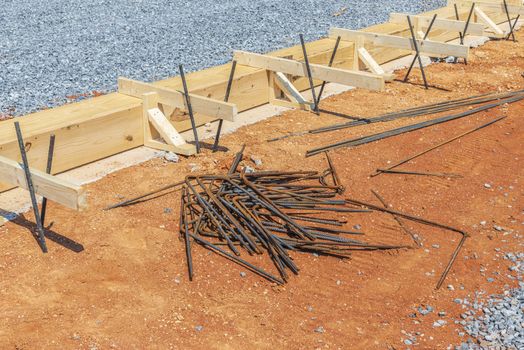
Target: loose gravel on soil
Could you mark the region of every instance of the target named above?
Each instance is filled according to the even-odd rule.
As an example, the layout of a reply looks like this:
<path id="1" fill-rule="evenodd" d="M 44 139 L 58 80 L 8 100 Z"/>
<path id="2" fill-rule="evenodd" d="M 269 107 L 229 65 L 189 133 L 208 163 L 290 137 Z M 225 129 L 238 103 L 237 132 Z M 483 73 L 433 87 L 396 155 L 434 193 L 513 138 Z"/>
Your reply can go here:
<path id="1" fill-rule="evenodd" d="M 241 0 L 229 1 L 201 0 L 184 1 L 178 0 L 46 0 L 3 0 L 0 11 L 0 114 L 18 115 L 115 90 L 117 76 L 123 76 L 148 81 L 157 80 L 176 75 L 178 64 L 182 63 L 189 72 L 224 63 L 231 59 L 233 49 L 264 52 L 298 44 L 298 33 L 304 33 L 307 40 L 314 40 L 326 35 L 330 26 L 339 26 L 356 29 L 386 21 L 390 12 L 417 13 L 445 6 L 446 0 L 428 0 L 420 1 L 398 0 L 386 2 L 379 0 L 326 1 L 314 0 Z"/>
<path id="2" fill-rule="evenodd" d="M 467 300 L 461 301 L 470 308 L 461 315 L 462 320 L 457 322 L 465 327 L 464 328 L 468 335 L 477 340 L 479 344 L 474 343 L 471 341 L 463 343 L 455 348 L 458 350 L 481 349 L 524 349 L 524 253 L 519 253 L 515 254 L 509 253 L 504 257 L 511 262 L 510 273 L 506 276 L 511 279 L 517 279 L 520 287 L 510 290 L 506 290 L 503 295 L 493 295 L 485 302 L 473 301 L 469 303 Z M 481 291 L 476 294 L 480 296 L 485 293 Z M 518 276 L 513 276 L 514 272 Z"/>

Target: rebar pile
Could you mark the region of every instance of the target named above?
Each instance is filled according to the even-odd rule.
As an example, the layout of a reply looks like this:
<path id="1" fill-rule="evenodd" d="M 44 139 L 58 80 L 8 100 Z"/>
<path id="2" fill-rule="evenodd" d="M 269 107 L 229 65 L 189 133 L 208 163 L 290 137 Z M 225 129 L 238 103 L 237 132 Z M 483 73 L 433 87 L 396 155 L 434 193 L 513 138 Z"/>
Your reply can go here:
<path id="1" fill-rule="evenodd" d="M 180 231 L 185 243 L 190 280 L 193 276 L 191 244 L 195 242 L 231 260 L 273 282 L 283 284 L 289 279 L 288 271 L 298 275 L 299 269 L 288 251 L 313 253 L 343 257 L 349 257 L 351 251 L 398 249 L 406 246 L 372 245 L 346 236 L 351 235 L 363 235 L 363 233 L 344 230 L 340 228 L 347 222 L 339 219 L 320 218 L 316 215 L 331 212 L 362 213 L 370 210 L 348 205 L 345 200 L 336 198 L 343 189 L 337 184 L 336 173 L 330 170 L 320 173 L 313 171 L 284 172 L 272 171 L 249 173 L 238 173 L 233 170 L 227 175 L 214 175 L 188 176 L 182 189 L 181 204 Z M 251 255 L 268 255 L 280 276 L 274 275 L 241 258 L 241 251 Z M 336 185 L 329 185 L 326 180 L 331 176 Z M 231 169 L 236 169 L 237 161 Z"/>

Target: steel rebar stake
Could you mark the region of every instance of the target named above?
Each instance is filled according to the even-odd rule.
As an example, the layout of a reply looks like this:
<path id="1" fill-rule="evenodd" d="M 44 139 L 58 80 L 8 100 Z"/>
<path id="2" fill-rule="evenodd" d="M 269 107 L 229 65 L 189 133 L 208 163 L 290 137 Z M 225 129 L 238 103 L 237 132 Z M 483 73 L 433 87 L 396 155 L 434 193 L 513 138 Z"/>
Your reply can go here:
<path id="1" fill-rule="evenodd" d="M 50 137 L 50 141 L 49 145 L 46 173 L 51 175 L 54 152 L 55 142 L 55 136 L 53 133 Z M 45 226 L 45 219 L 47 208 L 47 199 L 45 196 L 42 201 L 41 214 L 41 218 L 42 226 Z"/>
<path id="2" fill-rule="evenodd" d="M 236 60 L 233 60 L 229 77 L 226 89 L 225 97 L 224 98 L 224 102 L 228 102 L 232 86 L 232 84 L 236 68 L 237 63 Z M 219 141 L 221 133 L 221 131 L 223 123 L 223 119 L 220 119 L 219 122 L 215 139 L 213 147 L 213 153 L 217 151 L 218 149 Z"/>
<path id="3" fill-rule="evenodd" d="M 506 0 L 503 0 L 503 3 L 504 7 L 508 22 L 508 27 L 509 25 L 510 32 L 506 38 L 506 40 L 509 40 L 509 38 L 511 35 L 513 42 L 516 42 L 516 38 L 515 37 L 512 26 L 511 19 L 508 8 Z"/>
<path id="4" fill-rule="evenodd" d="M 328 67 L 332 67 L 341 39 L 341 38 L 342 37 L 338 36 L 331 56 L 328 65 Z M 321 97 L 323 93 L 326 83 L 326 81 L 323 81 L 317 98 L 316 103 L 317 107 L 320 103 Z"/>
<path id="5" fill-rule="evenodd" d="M 407 82 L 409 76 L 412 70 L 414 65 L 416 62 L 419 55 L 417 53 L 416 55 L 413 59 L 409 67 L 403 82 Z M 432 19 L 426 31 L 424 36 L 424 40 L 426 40 L 428 37 L 434 23 L 437 17 L 437 14 L 435 14 Z"/>
<path id="6" fill-rule="evenodd" d="M 19 122 L 14 122 L 15 127 L 22 160 L 28 191 L 30 192 L 30 195 L 36 222 L 37 232 L 36 232 L 38 241 L 43 252 L 46 253 L 48 252 L 45 239 L 45 233 L 43 227 L 37 202 L 36 194 L 34 188 L 30 171 L 24 142 L 22 134 L 20 127 Z"/>
<path id="7" fill-rule="evenodd" d="M 182 65 L 179 65 L 179 70 L 183 84 L 184 94 L 191 123 L 195 140 L 196 150 L 197 153 L 200 153 L 200 145 L 198 137 L 198 134 L 195 121 L 193 112 L 190 98 L 186 80 L 184 72 L 183 67 Z"/>
<path id="8" fill-rule="evenodd" d="M 311 68 L 310 66 L 306 48 L 303 36 L 301 33 L 300 35 L 299 35 L 303 53 L 305 63 L 306 67 L 306 71 L 309 82 L 310 87 L 314 106 L 314 112 L 318 115 L 320 114 L 316 97 L 315 88 L 312 76 Z"/>
<path id="9" fill-rule="evenodd" d="M 424 83 L 425 89 L 429 89 L 427 81 L 424 70 L 423 64 L 420 55 L 420 53 L 416 37 L 413 28 L 410 16 L 407 16 L 408 23 L 410 30 L 414 46 L 418 60 L 422 76 Z"/>

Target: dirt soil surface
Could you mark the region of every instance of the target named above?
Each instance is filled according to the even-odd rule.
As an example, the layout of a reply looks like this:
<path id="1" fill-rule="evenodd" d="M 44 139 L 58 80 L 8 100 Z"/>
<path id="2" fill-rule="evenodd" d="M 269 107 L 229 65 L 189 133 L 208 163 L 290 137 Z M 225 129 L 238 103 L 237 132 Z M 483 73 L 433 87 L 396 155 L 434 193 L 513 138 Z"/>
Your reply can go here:
<path id="1" fill-rule="evenodd" d="M 504 252 L 522 252 L 524 157 L 524 102 L 520 102 L 458 120 L 350 149 L 342 148 L 331 153 L 347 192 L 343 195 L 379 204 L 369 190 L 376 189 L 393 208 L 462 229 L 471 234 L 443 286 L 439 291 L 434 288 L 460 238 L 459 234 L 407 222 L 408 226 L 423 238 L 423 247 L 392 252 L 357 252 L 349 260 L 308 254 L 292 255 L 302 271 L 283 286 L 276 286 L 198 245 L 192 248 L 196 275 L 194 282 L 188 280 L 183 242 L 178 238 L 179 192 L 171 193 L 151 201 L 113 211 L 102 211 L 105 206 L 184 178 L 192 168 L 198 173 L 226 172 L 241 144 L 248 143 L 242 166 L 253 166 L 251 154 L 263 160 L 260 170 L 326 169 L 325 156 L 304 157 L 307 149 L 436 117 L 432 116 L 364 126 L 324 134 L 295 137 L 270 143 L 265 140 L 277 136 L 346 121 L 345 116 L 369 117 L 414 106 L 490 92 L 524 89 L 524 51 L 521 44 L 496 40 L 474 50 L 467 65 L 439 63 L 425 69 L 430 83 L 437 88 L 423 89 L 418 68 L 410 81 L 417 84 L 389 83 L 385 92 L 352 91 L 323 100 L 321 116 L 296 110 L 244 128 L 222 139 L 229 152 L 212 154 L 209 150 L 175 164 L 158 159 L 120 171 L 88 186 L 90 209 L 79 214 L 51 203 L 47 217 L 54 222 L 48 236 L 49 254 L 42 254 L 30 232 L 33 218 L 31 213 L 0 228 L 0 349 L 395 349 L 406 348 L 404 333 L 420 332 L 416 349 L 442 349 L 465 340 L 458 335 L 461 326 L 454 323 L 463 309 L 452 300 L 473 296 L 478 289 L 500 294 L 509 281 Z M 402 169 L 461 174 L 462 179 L 401 175 L 368 176 L 377 168 L 392 163 L 504 114 L 507 118 L 404 165 Z M 389 214 L 349 214 L 346 230 L 360 224 L 370 241 L 414 245 Z M 431 305 L 436 311 L 425 316 L 410 317 L 420 305 Z M 444 327 L 432 327 L 437 317 L 448 321 Z M 446 317 L 438 317 L 437 311 L 446 311 Z"/>

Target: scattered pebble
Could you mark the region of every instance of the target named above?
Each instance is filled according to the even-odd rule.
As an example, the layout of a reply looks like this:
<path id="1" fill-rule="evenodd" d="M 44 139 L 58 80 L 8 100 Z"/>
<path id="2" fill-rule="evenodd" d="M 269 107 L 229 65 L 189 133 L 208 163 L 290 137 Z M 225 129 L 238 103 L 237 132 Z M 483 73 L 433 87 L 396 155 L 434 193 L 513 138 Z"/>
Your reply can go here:
<path id="1" fill-rule="evenodd" d="M 488 189 L 492 188 L 492 185 L 488 183 L 486 183 L 485 182 L 484 187 Z"/>
<path id="2" fill-rule="evenodd" d="M 170 152 L 166 152 L 164 155 L 164 159 L 167 161 L 175 163 L 178 163 L 180 159 L 178 155 L 176 153 Z"/>
<path id="3" fill-rule="evenodd" d="M 260 157 L 253 155 L 251 155 L 250 158 L 253 163 L 258 167 L 262 165 L 263 163 Z"/>
<path id="4" fill-rule="evenodd" d="M 314 330 L 314 332 L 319 333 L 325 333 L 325 331 L 324 327 L 320 326 L 318 327 Z"/>
<path id="5" fill-rule="evenodd" d="M 242 272 L 244 271 L 240 272 L 240 276 L 242 277 L 246 277 L 247 276 L 246 272 Z"/>
<path id="6" fill-rule="evenodd" d="M 204 327 L 200 325 L 196 325 L 198 326 L 195 326 L 195 330 L 199 332 L 203 330 Z"/>
<path id="7" fill-rule="evenodd" d="M 418 312 L 422 315 L 424 316 L 432 312 L 433 312 L 434 309 L 430 306 L 428 304 L 425 308 L 421 306 L 418 307 Z"/>
<path id="8" fill-rule="evenodd" d="M 443 326 L 447 324 L 447 321 L 439 319 L 440 320 L 438 320 L 433 323 L 433 327 L 439 327 Z"/>

